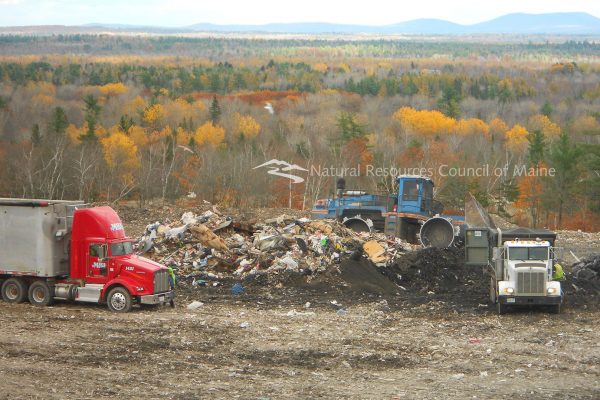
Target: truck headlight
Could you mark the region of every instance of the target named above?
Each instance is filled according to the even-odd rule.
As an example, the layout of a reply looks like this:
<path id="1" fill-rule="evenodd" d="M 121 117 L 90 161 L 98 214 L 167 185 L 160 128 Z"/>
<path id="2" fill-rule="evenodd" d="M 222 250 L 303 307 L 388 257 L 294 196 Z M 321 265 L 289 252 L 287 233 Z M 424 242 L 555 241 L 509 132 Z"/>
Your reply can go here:
<path id="1" fill-rule="evenodd" d="M 510 287 L 506 287 L 508 288 L 504 288 L 504 290 L 503 290 L 505 294 L 509 294 L 510 295 L 514 293 L 514 289 Z"/>
<path id="2" fill-rule="evenodd" d="M 551 287 L 547 289 L 547 293 L 550 295 L 553 295 L 557 293 L 557 288 L 553 287 Z"/>

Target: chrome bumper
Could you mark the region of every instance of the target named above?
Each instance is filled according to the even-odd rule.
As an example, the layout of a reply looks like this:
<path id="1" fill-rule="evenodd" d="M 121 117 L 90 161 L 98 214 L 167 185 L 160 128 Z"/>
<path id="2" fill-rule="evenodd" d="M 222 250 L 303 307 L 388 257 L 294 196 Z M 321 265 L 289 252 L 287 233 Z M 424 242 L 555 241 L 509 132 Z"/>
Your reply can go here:
<path id="1" fill-rule="evenodd" d="M 165 304 L 171 302 L 175 297 L 175 291 L 171 290 L 171 291 L 160 293 L 149 295 L 140 296 L 139 301 L 140 304 Z"/>

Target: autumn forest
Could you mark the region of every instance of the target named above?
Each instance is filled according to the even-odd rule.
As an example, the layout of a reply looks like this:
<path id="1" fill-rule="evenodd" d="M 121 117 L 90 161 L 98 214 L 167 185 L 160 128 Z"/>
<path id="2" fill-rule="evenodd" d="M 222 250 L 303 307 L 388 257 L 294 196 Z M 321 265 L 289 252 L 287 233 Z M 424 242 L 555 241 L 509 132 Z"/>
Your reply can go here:
<path id="1" fill-rule="evenodd" d="M 281 207 L 310 208 L 316 199 L 327 197 L 335 190 L 335 177 L 311 173 L 316 167 L 355 168 L 361 173 L 346 178 L 349 187 L 375 191 L 394 191 L 394 178 L 389 174 L 368 174 L 376 168 L 425 169 L 436 183 L 436 196 L 449 209 L 460 210 L 466 191 L 472 192 L 483 205 L 517 223 L 531 226 L 592 230 L 600 230 L 600 44 L 580 40 L 511 42 L 421 38 L 373 39 L 256 37 L 197 37 L 75 34 L 47 36 L 0 35 L 0 197 L 48 198 L 114 202 L 128 200 L 142 205 L 149 200 L 173 201 L 188 196 L 231 207 Z M 295 184 L 253 168 L 273 158 L 307 168 L 303 182 Z M 442 173 L 451 169 L 486 171 L 468 176 Z M 526 173 L 551 170 L 552 174 Z M 488 171 L 503 170 L 506 174 L 495 174 Z"/>

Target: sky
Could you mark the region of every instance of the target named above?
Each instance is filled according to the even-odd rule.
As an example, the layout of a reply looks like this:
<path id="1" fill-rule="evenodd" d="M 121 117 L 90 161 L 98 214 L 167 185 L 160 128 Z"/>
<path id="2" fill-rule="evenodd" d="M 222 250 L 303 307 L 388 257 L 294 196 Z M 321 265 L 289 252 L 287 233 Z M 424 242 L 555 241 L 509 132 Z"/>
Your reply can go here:
<path id="1" fill-rule="evenodd" d="M 484 21 L 512 12 L 539 13 L 576 11 L 589 13 L 600 18 L 600 1 L 592 0 L 447 0 L 408 1 L 404 0 L 303 0 L 295 1 L 273 0 L 45 0 L 0 0 L 0 26 L 43 25 L 78 25 L 90 23 L 104 23 L 176 27 L 205 22 L 217 24 L 260 24 L 276 22 L 322 22 L 369 25 L 385 25 L 420 18 L 437 18 L 463 24 L 470 24 Z"/>

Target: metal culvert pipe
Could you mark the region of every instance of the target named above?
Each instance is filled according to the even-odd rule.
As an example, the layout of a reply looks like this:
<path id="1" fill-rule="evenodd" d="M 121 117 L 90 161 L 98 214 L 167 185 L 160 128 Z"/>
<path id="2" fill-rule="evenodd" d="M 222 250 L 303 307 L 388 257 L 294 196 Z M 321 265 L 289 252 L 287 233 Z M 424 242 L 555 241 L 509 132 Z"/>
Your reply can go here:
<path id="1" fill-rule="evenodd" d="M 450 220 L 442 217 L 433 217 L 426 221 L 422 226 L 420 230 L 420 241 L 424 247 L 447 248 L 453 245 L 455 237 L 455 230 L 453 225 Z"/>
<path id="2" fill-rule="evenodd" d="M 348 228 L 356 232 L 371 232 L 373 224 L 370 219 L 364 219 L 359 216 L 348 218 L 344 218 L 342 223 Z"/>

